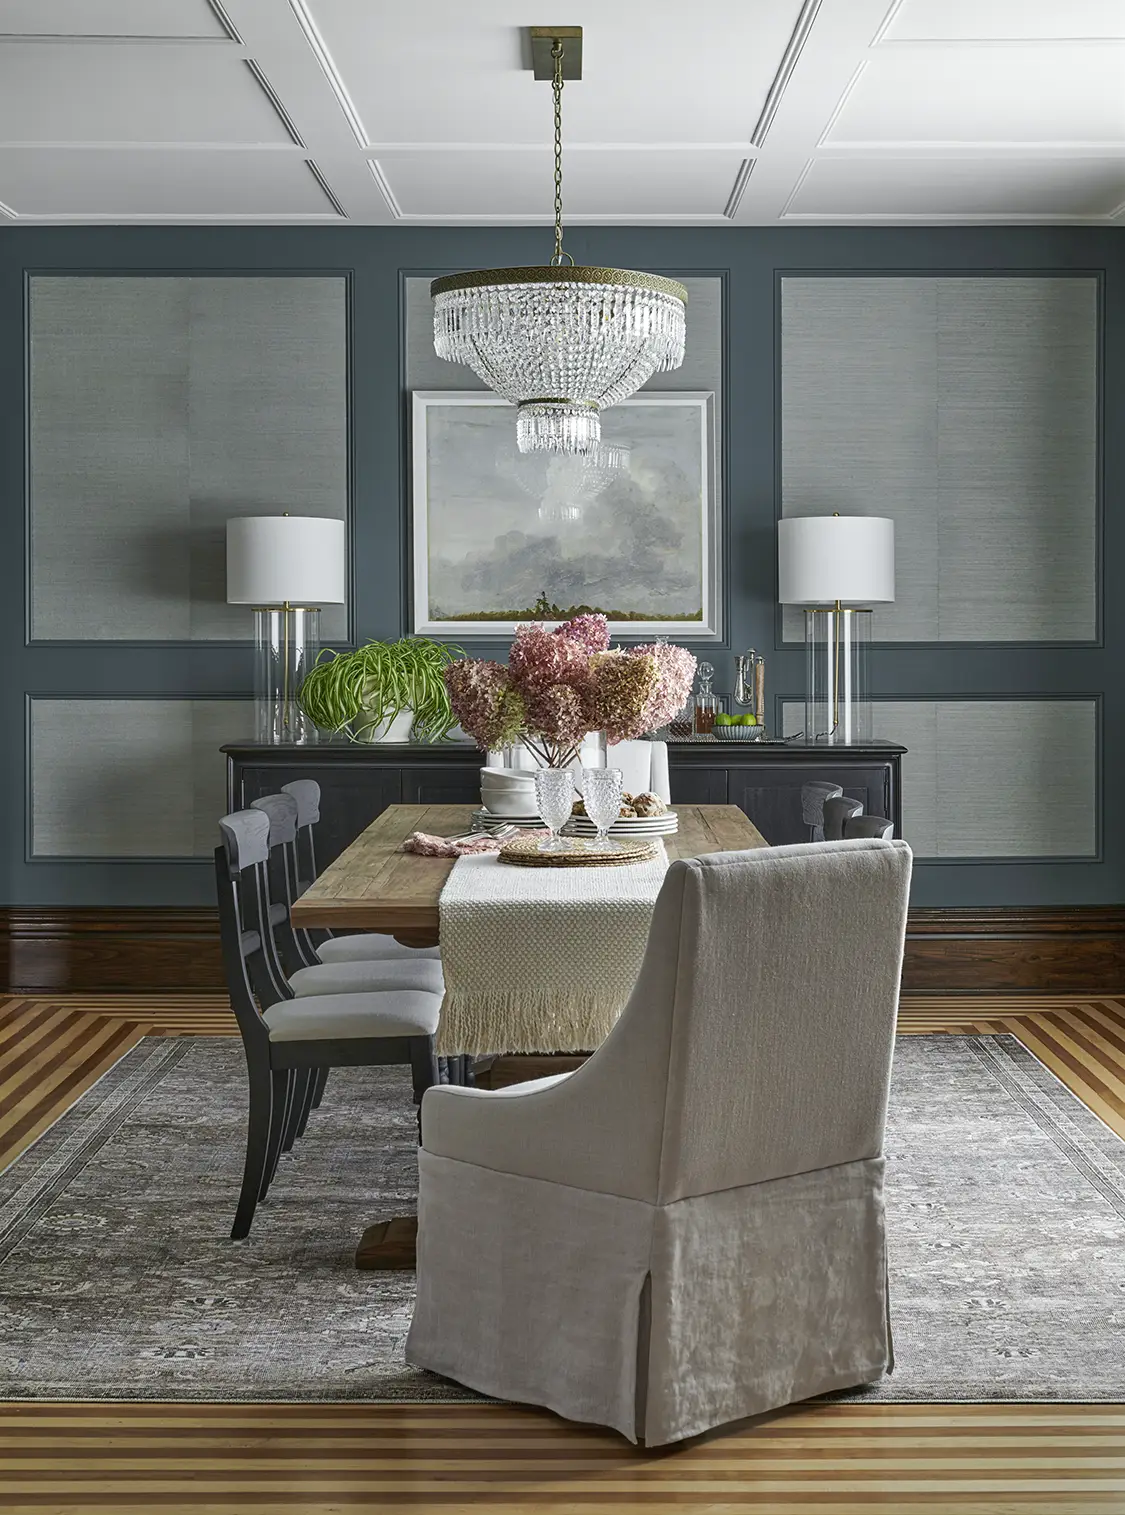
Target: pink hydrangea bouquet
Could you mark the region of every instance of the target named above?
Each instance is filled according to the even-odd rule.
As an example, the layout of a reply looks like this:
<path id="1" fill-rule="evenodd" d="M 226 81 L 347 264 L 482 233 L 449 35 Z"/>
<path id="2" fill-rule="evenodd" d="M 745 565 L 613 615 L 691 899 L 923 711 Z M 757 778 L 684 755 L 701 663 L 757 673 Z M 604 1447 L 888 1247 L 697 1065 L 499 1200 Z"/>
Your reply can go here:
<path id="1" fill-rule="evenodd" d="M 610 743 L 633 739 L 666 724 L 688 699 L 697 660 L 682 647 L 661 643 L 611 650 L 606 616 L 584 613 L 550 631 L 539 623 L 518 627 L 506 667 L 494 661 L 464 659 L 450 664 L 443 673 L 454 713 L 463 729 L 485 750 L 495 750 L 522 741 L 546 766 L 565 767 L 576 758 L 587 733 L 604 730 Z"/>

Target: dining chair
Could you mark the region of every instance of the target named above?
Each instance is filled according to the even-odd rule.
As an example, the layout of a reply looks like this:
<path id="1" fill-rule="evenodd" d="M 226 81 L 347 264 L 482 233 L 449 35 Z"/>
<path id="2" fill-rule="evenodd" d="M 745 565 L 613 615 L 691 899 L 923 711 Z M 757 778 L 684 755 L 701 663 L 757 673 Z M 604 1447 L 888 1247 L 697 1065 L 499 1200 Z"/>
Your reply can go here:
<path id="1" fill-rule="evenodd" d="M 284 853 L 292 843 L 296 832 L 297 807 L 292 795 L 283 793 L 260 798 L 252 803 L 251 809 L 267 817 L 269 858 L 265 876 L 267 930 L 273 958 L 285 971 L 283 998 L 336 993 L 362 992 L 371 989 L 416 988 L 444 994 L 444 983 L 440 961 L 428 957 L 409 958 L 399 954 L 324 963 L 315 957 L 311 964 L 304 962 L 290 914 L 291 895 Z M 276 898 L 274 878 L 281 878 L 282 898 Z"/>
<path id="2" fill-rule="evenodd" d="M 802 821 L 809 829 L 809 841 L 825 841 L 824 828 L 824 805 L 827 800 L 844 794 L 840 784 L 817 781 L 810 781 L 801 786 Z"/>
<path id="3" fill-rule="evenodd" d="M 841 795 L 825 799 L 823 807 L 823 821 L 824 841 L 837 841 L 843 839 L 843 827 L 847 820 L 862 813 L 863 809 L 862 801 Z"/>
<path id="4" fill-rule="evenodd" d="M 433 1041 L 440 1013 L 441 995 L 418 987 L 282 999 L 264 1006 L 255 1000 L 255 980 L 261 981 L 261 963 L 270 937 L 267 869 L 269 854 L 269 819 L 259 809 L 231 813 L 220 821 L 221 845 L 215 849 L 216 885 L 225 976 L 246 1056 L 249 1081 L 249 1115 L 244 1173 L 231 1237 L 239 1240 L 249 1233 L 257 1204 L 265 1196 L 274 1177 L 295 1106 L 319 1068 L 405 1064 L 411 1068 L 416 1103 L 437 1078 Z"/>
<path id="5" fill-rule="evenodd" d="M 305 930 L 304 935 L 321 964 L 386 959 L 407 961 L 440 960 L 439 947 L 414 948 L 399 943 L 391 936 L 379 933 L 357 933 L 338 935 L 325 931 Z M 290 866 L 293 880 L 293 900 L 303 894 L 318 875 L 316 859 L 315 828 L 320 819 L 321 786 L 313 779 L 297 779 L 282 786 L 282 793 L 292 798 L 297 805 L 296 836 L 292 845 Z"/>
<path id="6" fill-rule="evenodd" d="M 884 1235 L 883 1134 L 903 949 L 912 854 L 903 842 L 860 841 L 786 846 L 676 861 L 666 872 L 634 991 L 608 1039 L 577 1071 L 496 1090 L 429 1089 L 422 1103 L 416 1308 L 406 1345 L 406 1360 L 502 1400 L 531 1403 L 659 1445 L 798 1400 L 877 1380 L 892 1364 Z"/>
<path id="7" fill-rule="evenodd" d="M 845 839 L 873 838 L 883 840 L 891 840 L 894 835 L 894 826 L 892 822 L 883 817 L 861 814 L 845 820 L 843 830 Z"/>

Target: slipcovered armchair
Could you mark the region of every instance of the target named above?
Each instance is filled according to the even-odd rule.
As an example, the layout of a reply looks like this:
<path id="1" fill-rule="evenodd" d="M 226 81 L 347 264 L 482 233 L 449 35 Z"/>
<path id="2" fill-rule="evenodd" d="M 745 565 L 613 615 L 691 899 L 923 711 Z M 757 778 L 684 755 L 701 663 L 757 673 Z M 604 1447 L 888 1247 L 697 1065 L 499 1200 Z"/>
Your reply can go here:
<path id="1" fill-rule="evenodd" d="M 644 961 L 631 998 L 605 1044 L 577 1071 L 496 1091 L 430 1088 L 422 1103 L 417 1304 L 405 1351 L 409 1361 L 496 1397 L 538 1404 L 656 1446 L 797 1400 L 878 1379 L 891 1364 L 884 1240 L 883 1136 L 912 857 L 905 843 L 859 840 L 723 854 L 671 864 L 657 902 Z"/>

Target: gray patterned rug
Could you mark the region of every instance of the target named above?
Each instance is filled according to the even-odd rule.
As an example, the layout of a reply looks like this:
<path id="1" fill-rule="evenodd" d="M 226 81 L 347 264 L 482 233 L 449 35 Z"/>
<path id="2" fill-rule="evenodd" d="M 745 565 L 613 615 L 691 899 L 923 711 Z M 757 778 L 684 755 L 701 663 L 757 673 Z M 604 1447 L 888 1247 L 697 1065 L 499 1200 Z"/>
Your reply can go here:
<path id="1" fill-rule="evenodd" d="M 246 1243 L 227 1240 L 241 1172 L 246 1078 L 240 1043 L 227 1038 L 150 1039 L 129 1053 L 0 1179 L 0 1399 L 447 1401 L 477 1397 L 405 1364 L 402 1353 L 412 1305 L 413 1274 L 356 1274 L 353 1247 L 365 1224 L 412 1207 L 415 1179 L 414 1114 L 403 1069 L 333 1073 L 324 1105 L 283 1167 Z M 935 1036 L 899 1039 L 888 1136 L 892 1295 L 899 1369 L 864 1401 L 1125 1400 L 1125 1147 L 1012 1037 Z"/>

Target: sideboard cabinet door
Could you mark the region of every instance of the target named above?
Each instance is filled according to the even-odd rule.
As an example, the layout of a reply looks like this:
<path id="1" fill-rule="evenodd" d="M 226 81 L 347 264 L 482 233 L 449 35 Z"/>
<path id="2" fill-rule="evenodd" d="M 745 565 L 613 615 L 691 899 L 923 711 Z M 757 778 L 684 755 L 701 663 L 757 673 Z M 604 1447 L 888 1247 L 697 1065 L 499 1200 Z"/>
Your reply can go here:
<path id="1" fill-rule="evenodd" d="M 481 787 L 480 766 L 479 762 L 466 764 L 414 765 L 402 768 L 402 803 L 414 804 L 481 804 Z"/>
<path id="2" fill-rule="evenodd" d="M 706 767 L 691 765 L 677 766 L 673 760 L 670 764 L 669 778 L 672 804 L 714 804 L 739 803 L 728 786 L 728 770 L 724 767 Z"/>
<path id="3" fill-rule="evenodd" d="M 731 767 L 729 774 L 729 802 L 740 807 L 772 846 L 810 841 L 810 832 L 802 817 L 802 786 L 810 781 L 840 783 L 845 796 L 861 801 L 865 813 L 894 817 L 888 806 L 890 774 L 885 765 L 860 766 L 847 763 L 835 768 L 827 761 L 824 766 Z"/>

